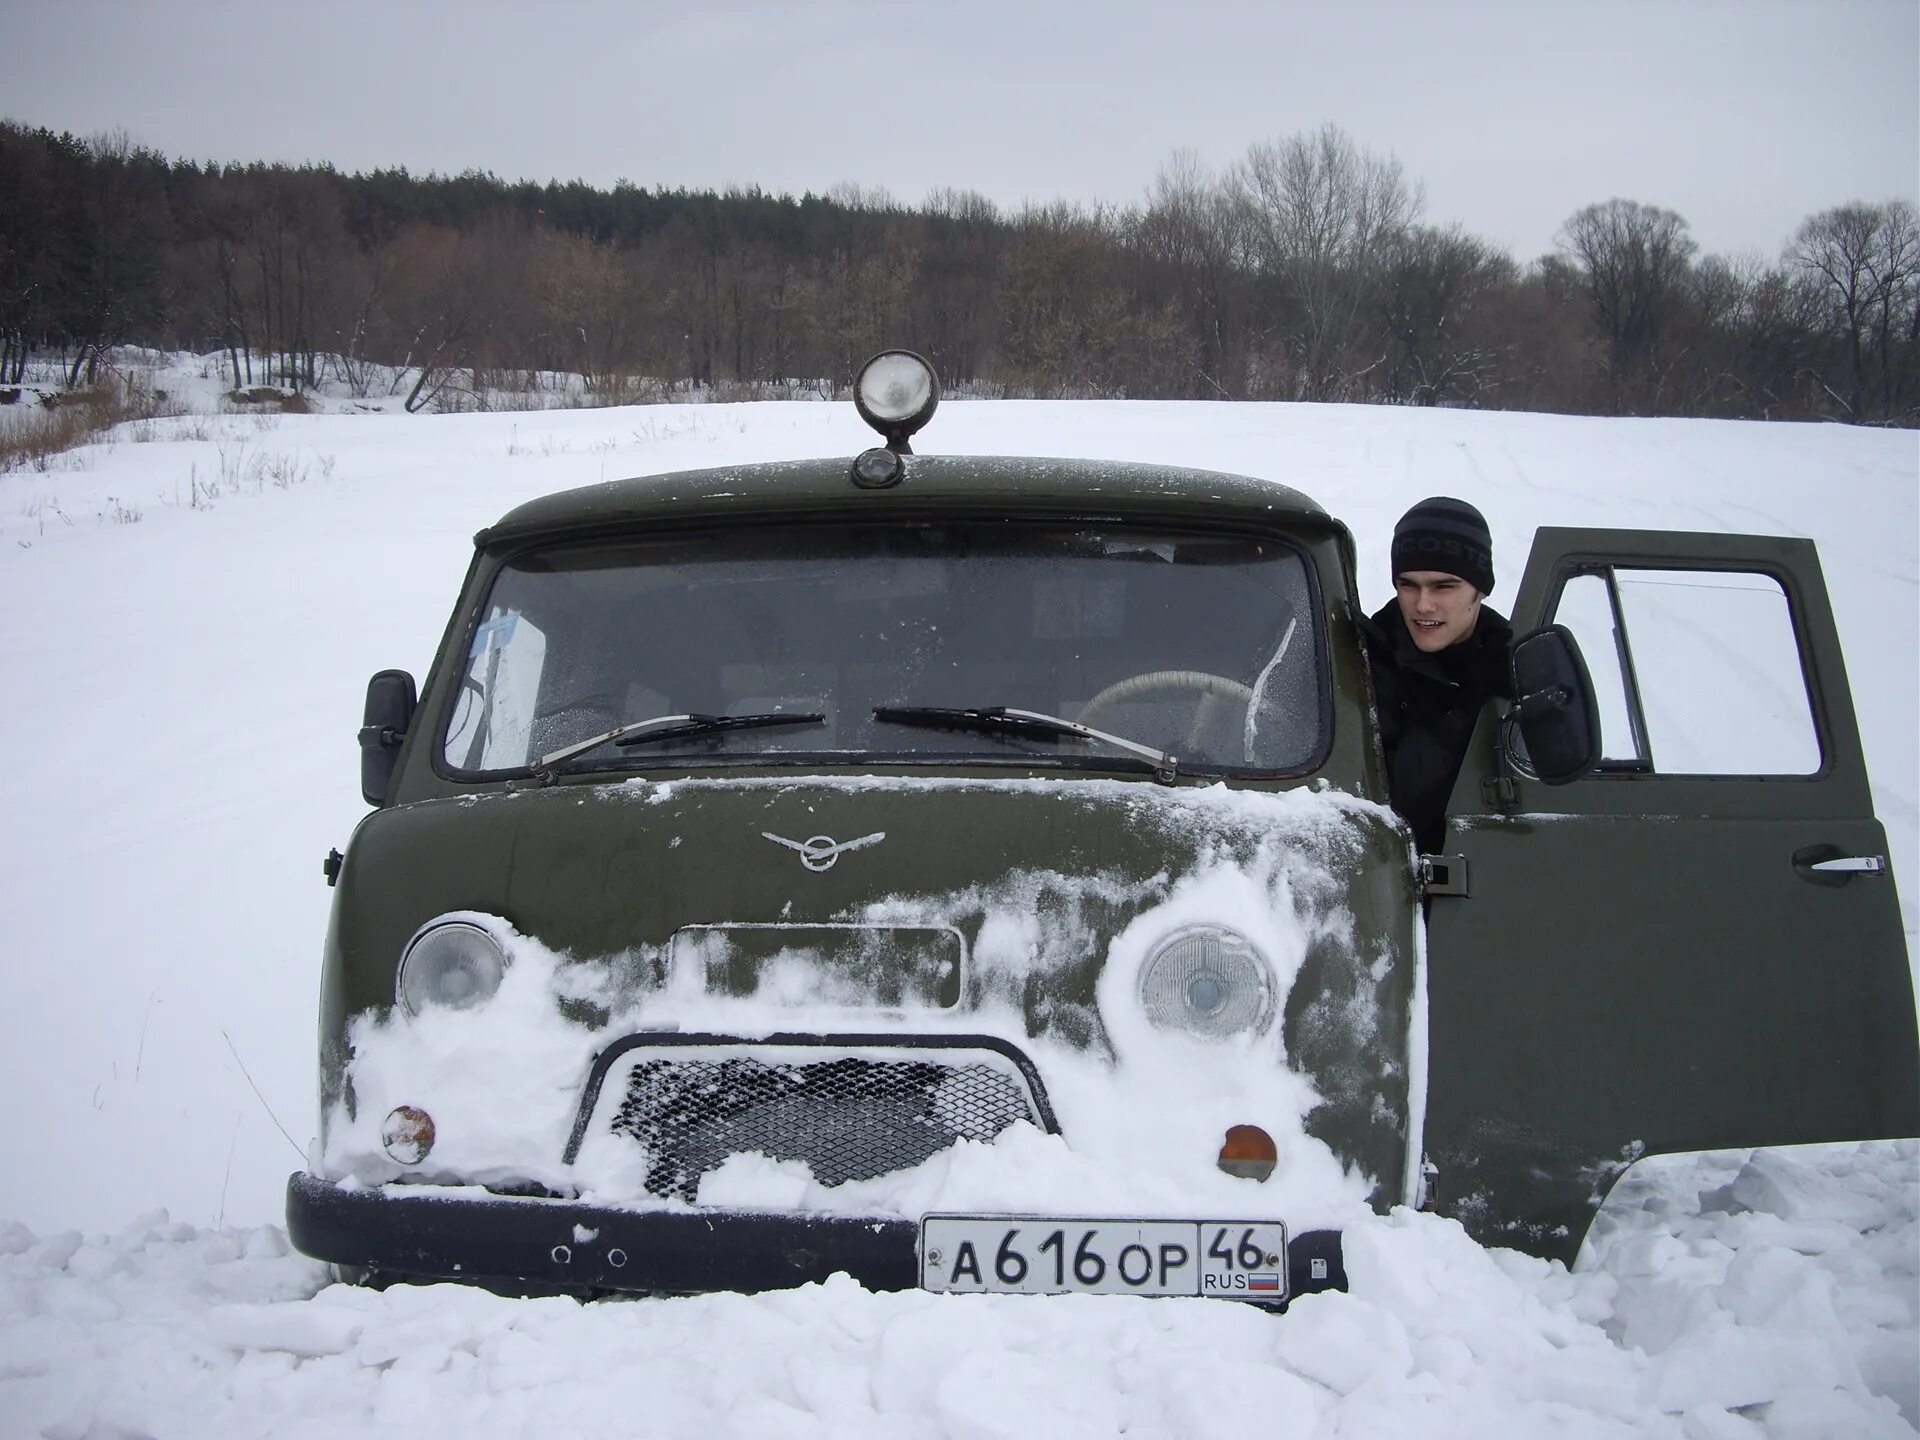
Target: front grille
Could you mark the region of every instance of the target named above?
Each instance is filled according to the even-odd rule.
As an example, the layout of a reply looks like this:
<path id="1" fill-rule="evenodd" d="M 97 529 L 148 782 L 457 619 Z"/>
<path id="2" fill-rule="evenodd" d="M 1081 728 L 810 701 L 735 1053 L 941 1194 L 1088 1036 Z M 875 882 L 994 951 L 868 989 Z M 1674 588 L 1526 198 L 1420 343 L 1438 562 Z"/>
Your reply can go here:
<path id="1" fill-rule="evenodd" d="M 654 1195 L 694 1200 L 700 1177 L 734 1154 L 756 1151 L 775 1159 L 803 1161 L 824 1186 L 872 1178 L 918 1164 L 963 1138 L 987 1142 L 1018 1120 L 1041 1122 L 1019 1076 L 983 1058 L 944 1060 L 847 1057 L 787 1061 L 735 1054 L 724 1057 L 673 1055 L 639 1059 L 631 1068 L 611 1129 L 645 1146 L 649 1162 L 646 1187 Z"/>

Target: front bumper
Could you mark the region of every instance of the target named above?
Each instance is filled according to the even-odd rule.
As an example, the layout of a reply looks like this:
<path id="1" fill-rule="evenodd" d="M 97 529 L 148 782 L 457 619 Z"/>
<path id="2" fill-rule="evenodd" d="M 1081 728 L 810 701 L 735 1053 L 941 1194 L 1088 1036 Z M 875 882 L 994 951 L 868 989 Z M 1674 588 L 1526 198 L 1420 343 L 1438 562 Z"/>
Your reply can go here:
<path id="1" fill-rule="evenodd" d="M 906 1290 L 918 1285 L 918 1224 L 912 1220 L 755 1211 L 624 1211 L 556 1199 L 436 1193 L 427 1186 L 345 1189 L 302 1172 L 288 1180 L 287 1227 L 293 1247 L 314 1258 L 388 1278 L 468 1281 L 504 1288 L 628 1293 L 751 1292 L 794 1287 L 844 1272 L 871 1290 Z M 1346 1287 L 1339 1232 L 1322 1230 L 1291 1235 L 1288 1245 L 1289 1297 Z"/>

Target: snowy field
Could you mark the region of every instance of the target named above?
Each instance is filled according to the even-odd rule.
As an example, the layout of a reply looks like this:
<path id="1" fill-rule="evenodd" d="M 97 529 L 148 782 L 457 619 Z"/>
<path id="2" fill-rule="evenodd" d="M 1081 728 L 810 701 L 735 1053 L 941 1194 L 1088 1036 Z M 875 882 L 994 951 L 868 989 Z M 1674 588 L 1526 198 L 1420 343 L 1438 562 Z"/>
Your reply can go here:
<path id="1" fill-rule="evenodd" d="M 446 416 L 189 414 L 126 427 L 48 472 L 0 475 L 0 735 L 11 761 L 0 781 L 1 1049 L 0 1436 L 502 1434 L 593 1428 L 619 1435 L 1487 1435 L 1862 1436 L 1915 1434 L 1920 1407 L 1920 1145 L 1718 1155 L 1638 1167 L 1620 1186 L 1577 1272 L 1474 1246 L 1452 1223 L 1405 1211 L 1348 1232 L 1349 1294 L 1308 1297 L 1282 1319 L 1209 1302 L 871 1295 L 845 1280 L 782 1295 L 616 1303 L 512 1302 L 442 1286 L 373 1293 L 329 1286 L 278 1229 L 283 1184 L 313 1132 L 317 964 L 329 898 L 319 864 L 361 816 L 354 738 L 366 676 L 389 665 L 424 672 L 466 566 L 472 533 L 531 495 L 634 473 L 856 451 L 868 438 L 849 405 L 768 403 Z M 1368 597 L 1387 598 L 1386 541 L 1401 510 L 1435 492 L 1473 499 L 1494 529 L 1499 603 L 1512 597 L 1535 526 L 1567 524 L 1796 534 L 1820 543 L 1913 950 L 1920 830 L 1914 628 L 1920 606 L 1920 449 L 1912 432 L 1305 406 L 950 401 L 920 449 L 1165 461 L 1267 476 L 1310 493 L 1354 528 Z"/>

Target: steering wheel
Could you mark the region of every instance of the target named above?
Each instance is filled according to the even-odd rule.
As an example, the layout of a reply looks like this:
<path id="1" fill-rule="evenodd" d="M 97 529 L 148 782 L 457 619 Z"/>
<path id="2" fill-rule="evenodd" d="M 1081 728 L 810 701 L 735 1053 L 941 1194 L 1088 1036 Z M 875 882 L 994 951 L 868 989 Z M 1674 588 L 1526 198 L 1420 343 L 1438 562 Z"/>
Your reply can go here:
<path id="1" fill-rule="evenodd" d="M 1201 698 L 1186 739 L 1188 745 L 1195 746 L 1213 718 L 1217 702 L 1232 699 L 1250 707 L 1255 701 L 1254 692 L 1247 685 L 1213 673 L 1187 670 L 1164 670 L 1142 673 L 1120 680 L 1098 692 L 1082 709 L 1077 719 L 1081 724 L 1099 728 L 1102 713 L 1116 706 L 1167 692 L 1197 692 Z"/>

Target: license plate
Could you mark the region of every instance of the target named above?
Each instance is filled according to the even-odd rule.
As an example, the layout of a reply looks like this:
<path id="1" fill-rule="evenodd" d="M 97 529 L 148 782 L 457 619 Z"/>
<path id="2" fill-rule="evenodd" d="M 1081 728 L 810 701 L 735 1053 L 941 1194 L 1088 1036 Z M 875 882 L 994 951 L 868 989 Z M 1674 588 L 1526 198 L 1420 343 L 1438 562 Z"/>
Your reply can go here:
<path id="1" fill-rule="evenodd" d="M 1287 1296 L 1286 1231 L 1281 1222 L 1109 1219 L 1019 1216 L 927 1215 L 921 1222 L 920 1259 L 922 1289 L 947 1292 L 1032 1294 L 1071 1293 L 1189 1296 L 1275 1301 Z"/>

